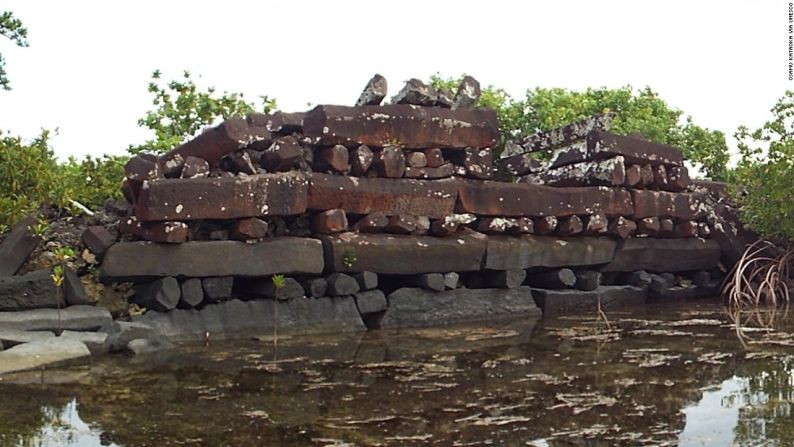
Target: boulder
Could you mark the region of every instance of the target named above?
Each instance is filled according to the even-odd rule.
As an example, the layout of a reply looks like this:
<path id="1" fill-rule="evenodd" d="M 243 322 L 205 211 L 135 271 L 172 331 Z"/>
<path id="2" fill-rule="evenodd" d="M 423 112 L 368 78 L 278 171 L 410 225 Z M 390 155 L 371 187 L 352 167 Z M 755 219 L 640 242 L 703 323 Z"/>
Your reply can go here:
<path id="1" fill-rule="evenodd" d="M 106 250 L 116 242 L 116 237 L 103 227 L 101 226 L 89 226 L 81 235 L 81 241 L 84 246 L 101 260 Z"/>
<path id="2" fill-rule="evenodd" d="M 479 82 L 471 76 L 465 75 L 458 87 L 452 106 L 453 109 L 472 108 L 476 106 L 481 96 L 481 90 Z"/>
<path id="3" fill-rule="evenodd" d="M 383 232 L 388 224 L 389 220 L 384 213 L 380 212 L 371 213 L 361 219 L 353 226 L 353 230 L 363 233 L 379 233 Z"/>
<path id="4" fill-rule="evenodd" d="M 359 145 L 358 147 L 352 150 L 349 156 L 351 167 L 351 173 L 355 176 L 363 176 L 370 168 L 374 160 L 374 154 L 368 146 L 364 145 Z"/>
<path id="5" fill-rule="evenodd" d="M 649 164 L 656 166 L 661 164 L 673 166 L 683 166 L 683 154 L 678 148 L 633 137 L 618 135 L 599 130 L 595 130 L 587 134 L 587 145 L 584 151 L 578 148 L 572 149 L 561 149 L 554 152 L 550 162 L 550 167 L 554 168 L 578 162 L 611 158 L 618 156 L 622 156 L 628 164 Z"/>
<path id="6" fill-rule="evenodd" d="M 406 236 L 356 233 L 344 233 L 337 235 L 321 236 L 325 250 L 327 271 L 339 272 L 356 272 L 369 271 L 381 274 L 416 274 L 449 271 L 479 271 L 486 248 L 486 238 L 482 234 L 471 232 L 445 238 L 426 236 Z"/>
<path id="7" fill-rule="evenodd" d="M 350 162 L 350 155 L 348 150 L 345 146 L 339 145 L 334 145 L 334 146 L 322 149 L 319 154 L 319 158 L 315 158 L 315 161 L 321 169 L 318 170 L 328 170 L 342 174 L 350 171 L 351 167 Z"/>
<path id="8" fill-rule="evenodd" d="M 360 290 L 364 291 L 369 290 L 376 289 L 378 286 L 378 275 L 373 272 L 366 271 L 357 273 L 353 276 L 359 284 Z"/>
<path id="9" fill-rule="evenodd" d="M 599 271 L 591 270 L 585 270 L 575 272 L 576 278 L 575 288 L 579 290 L 586 291 L 592 291 L 597 289 L 601 284 L 602 279 L 602 275 Z"/>
<path id="10" fill-rule="evenodd" d="M 54 308 L 58 307 L 56 287 L 51 277 L 53 271 L 49 269 L 44 269 L 18 276 L 0 277 L 0 311 L 12 311 L 43 308 Z M 65 307 L 65 297 L 61 294 L 61 307 Z"/>
<path id="11" fill-rule="evenodd" d="M 326 279 L 328 286 L 327 293 L 332 296 L 341 296 L 352 295 L 360 291 L 360 287 L 358 281 L 351 276 L 343 273 L 331 273 Z"/>
<path id="12" fill-rule="evenodd" d="M 29 216 L 16 223 L 4 237 L 0 243 L 0 277 L 14 275 L 27 260 L 30 255 L 42 240 L 37 236 L 33 234 L 30 227 L 37 224 L 37 218 Z"/>
<path id="13" fill-rule="evenodd" d="M 403 150 L 399 147 L 390 145 L 385 147 L 381 150 L 374 154 L 373 166 L 380 177 L 391 178 L 402 178 L 406 169 L 406 161 Z"/>
<path id="14" fill-rule="evenodd" d="M 180 178 L 184 179 L 199 178 L 203 178 L 208 176 L 210 171 L 209 163 L 205 160 L 197 157 L 189 156 L 185 160 L 181 171 Z"/>
<path id="15" fill-rule="evenodd" d="M 438 95 L 434 88 L 415 78 L 413 78 L 408 80 L 402 90 L 399 91 L 392 100 L 392 104 L 408 104 L 420 106 L 434 106 L 436 102 Z"/>
<path id="16" fill-rule="evenodd" d="M 388 307 L 388 303 L 386 297 L 382 291 L 378 290 L 372 290 L 368 291 L 365 291 L 354 294 L 354 296 L 358 310 L 362 316 L 366 316 L 372 314 L 385 311 Z"/>
<path id="17" fill-rule="evenodd" d="M 219 276 L 217 277 L 210 277 L 202 278 L 202 286 L 204 293 L 205 300 L 212 303 L 215 303 L 226 300 L 231 299 L 234 282 L 234 276 Z"/>
<path id="18" fill-rule="evenodd" d="M 326 279 L 321 277 L 319 278 L 307 278 L 301 281 L 304 291 L 306 297 L 317 298 L 326 296 L 327 289 L 328 285 Z"/>
<path id="19" fill-rule="evenodd" d="M 168 276 L 197 277 L 222 276 L 270 276 L 274 274 L 320 274 L 324 267 L 322 243 L 314 239 L 291 237 L 274 237 L 255 243 L 228 241 L 189 242 L 178 245 L 155 244 L 147 242 L 117 243 L 107 253 L 100 270 L 100 278 L 107 282 L 121 282 L 126 280 Z"/>
<path id="20" fill-rule="evenodd" d="M 508 318 L 531 315 L 540 316 L 540 311 L 535 304 L 528 286 L 512 289 L 459 289 L 437 292 L 422 289 L 406 288 L 399 289 L 387 296 L 389 305 L 380 322 L 380 327 L 386 329 L 406 327 L 439 326 L 467 322 Z"/>
<path id="21" fill-rule="evenodd" d="M 275 140 L 270 146 L 261 153 L 259 160 L 260 165 L 269 172 L 281 172 L 288 171 L 296 166 L 303 153 L 302 145 L 291 136 L 285 136 Z"/>
<path id="22" fill-rule="evenodd" d="M 108 334 L 103 332 L 95 332 L 73 331 L 66 330 L 59 336 L 62 338 L 78 340 L 84 344 L 94 356 L 102 355 L 107 353 L 109 349 L 108 338 Z"/>
<path id="23" fill-rule="evenodd" d="M 181 292 L 180 297 L 180 302 L 176 305 L 180 308 L 192 308 L 197 307 L 203 302 L 204 294 L 201 279 L 199 278 L 187 278 L 180 285 Z"/>
<path id="24" fill-rule="evenodd" d="M 93 303 L 86 294 L 83 284 L 75 271 L 67 267 L 64 270 L 64 281 L 62 287 L 63 297 L 67 306 L 80 305 L 92 305 Z"/>
<path id="25" fill-rule="evenodd" d="M 84 343 L 76 339 L 60 337 L 54 337 L 49 339 L 22 344 L 0 352 L 0 374 L 59 366 L 69 363 L 84 361 L 92 354 Z"/>
<path id="26" fill-rule="evenodd" d="M 254 140 L 250 134 L 248 122 L 242 117 L 232 117 L 217 126 L 203 132 L 196 137 L 172 150 L 160 157 L 160 163 L 164 168 L 164 173 L 168 176 L 178 176 L 187 157 L 191 156 L 204 159 L 213 167 L 217 167 L 224 156 L 244 147 Z"/>
<path id="27" fill-rule="evenodd" d="M 311 219 L 311 228 L 313 233 L 322 234 L 329 234 L 342 232 L 347 230 L 348 222 L 345 211 L 340 209 L 331 209 L 329 210 L 320 212 L 313 215 Z"/>
<path id="28" fill-rule="evenodd" d="M 586 119 L 544 132 L 540 132 L 525 138 L 511 151 L 507 151 L 501 155 L 503 159 L 512 156 L 517 155 L 523 152 L 534 152 L 543 151 L 571 144 L 577 141 L 584 140 L 591 131 L 596 130 L 605 130 L 609 129 L 611 123 L 614 118 L 614 114 L 604 114 L 600 115 L 595 115 Z"/>
<path id="29" fill-rule="evenodd" d="M 181 295 L 181 289 L 177 280 L 172 277 L 164 277 L 150 282 L 137 285 L 135 295 L 133 301 L 140 306 L 149 309 L 161 312 L 165 312 L 175 308 L 179 302 Z"/>
<path id="30" fill-rule="evenodd" d="M 375 74 L 368 82 L 356 103 L 356 106 L 379 106 L 387 94 L 387 81 L 381 74 Z"/>
<path id="31" fill-rule="evenodd" d="M 268 225 L 264 220 L 252 217 L 237 220 L 232 225 L 229 231 L 229 236 L 231 239 L 244 241 L 263 238 L 267 235 Z"/>
<path id="32" fill-rule="evenodd" d="M 428 169 L 429 168 L 438 168 L 446 164 L 446 160 L 444 159 L 443 152 L 438 148 L 432 148 L 430 149 L 425 149 L 424 152 Z"/>

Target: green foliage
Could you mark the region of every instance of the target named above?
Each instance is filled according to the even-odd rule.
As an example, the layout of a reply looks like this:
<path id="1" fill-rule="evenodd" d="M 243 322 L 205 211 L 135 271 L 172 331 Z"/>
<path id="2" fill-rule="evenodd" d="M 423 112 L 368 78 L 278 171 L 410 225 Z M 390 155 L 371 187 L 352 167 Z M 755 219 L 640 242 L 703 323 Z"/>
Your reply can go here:
<path id="1" fill-rule="evenodd" d="M 536 88 L 527 90 L 524 99 L 514 99 L 501 89 L 490 86 L 483 89 L 479 105 L 494 108 L 500 121 L 501 139 L 498 152 L 507 140 L 518 139 L 538 132 L 552 129 L 598 114 L 612 112 L 616 115 L 610 130 L 620 134 L 640 133 L 648 140 L 680 147 L 688 160 L 701 165 L 708 176 L 716 180 L 724 179 L 728 176 L 727 164 L 729 156 L 724 133 L 696 126 L 688 115 L 682 124 L 682 111 L 671 107 L 650 88 L 636 90 L 629 86 L 614 89 L 606 88 L 589 88 L 583 91 L 576 91 L 559 88 Z M 431 77 L 430 85 L 455 89 L 461 78 L 444 78 L 437 75 Z"/>
<path id="2" fill-rule="evenodd" d="M 355 264 L 357 261 L 357 256 L 354 252 L 347 251 L 343 253 L 342 260 L 343 264 L 348 268 L 352 268 Z"/>
<path id="3" fill-rule="evenodd" d="M 278 274 L 280 275 L 273 275 L 272 278 L 272 282 L 275 288 L 278 289 L 282 289 L 285 285 L 285 279 L 284 275 Z"/>
<path id="4" fill-rule="evenodd" d="M 771 110 L 772 118 L 759 128 L 751 132 L 746 126 L 742 126 L 735 132 L 741 159 L 730 177 L 736 193 L 740 206 L 740 211 L 743 222 L 765 236 L 779 235 L 789 240 L 794 240 L 794 202 L 791 195 L 794 190 L 794 92 L 788 91 L 776 103 Z"/>
<path id="5" fill-rule="evenodd" d="M 45 221 L 39 221 L 34 224 L 29 226 L 29 229 L 32 234 L 40 238 L 44 237 L 49 227 L 48 223 Z"/>
<path id="6" fill-rule="evenodd" d="M 53 267 L 53 273 L 51 274 L 51 278 L 56 287 L 60 287 L 62 285 L 64 278 L 64 270 L 62 265 L 59 264 Z"/>
<path id="7" fill-rule="evenodd" d="M 71 158 L 67 163 L 58 163 L 49 145 L 50 131 L 43 130 L 41 134 L 28 143 L 19 137 L 0 132 L 0 225 L 11 225 L 27 214 L 35 213 L 42 203 L 68 209 L 71 205 L 71 200 L 75 200 L 90 208 L 99 208 L 108 197 L 120 198 L 120 183 L 123 177 L 123 168 L 125 157 L 106 156 L 99 158 L 87 157 L 81 161 Z"/>
<path id="8" fill-rule="evenodd" d="M 4 11 L 0 13 L 0 35 L 6 37 L 20 47 L 28 47 L 27 36 L 27 30 L 19 19 L 15 18 L 11 12 Z M 0 53 L 0 87 L 5 90 L 10 90 L 10 84 L 5 67 L 5 60 Z"/>
<path id="9" fill-rule="evenodd" d="M 154 95 L 153 104 L 156 107 L 137 122 L 140 126 L 151 130 L 156 136 L 141 145 L 129 146 L 129 153 L 136 154 L 142 152 L 162 153 L 172 149 L 194 135 L 203 128 L 214 123 L 220 118 L 225 119 L 235 115 L 242 115 L 252 112 L 256 109 L 253 104 L 245 101 L 241 93 L 218 93 L 211 87 L 204 91 L 199 90 L 189 72 L 184 71 L 182 80 L 173 80 L 166 83 L 161 80 L 161 71 L 155 70 L 147 90 Z M 260 110 L 267 113 L 276 107 L 275 100 L 265 96 L 260 96 L 262 106 Z"/>

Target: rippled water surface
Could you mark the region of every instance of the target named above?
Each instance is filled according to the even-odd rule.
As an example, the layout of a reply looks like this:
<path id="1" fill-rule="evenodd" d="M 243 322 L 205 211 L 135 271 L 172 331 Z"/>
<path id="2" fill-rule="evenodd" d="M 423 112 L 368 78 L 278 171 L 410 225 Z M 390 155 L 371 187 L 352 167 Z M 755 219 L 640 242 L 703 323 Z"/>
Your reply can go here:
<path id="1" fill-rule="evenodd" d="M 87 368 L 30 373 L 4 379 L 0 385 L 0 445 L 50 446 L 279 445 L 309 446 L 420 445 L 610 446 L 615 445 L 794 445 L 792 362 L 794 351 L 794 319 L 780 312 L 740 315 L 739 329 L 717 304 L 650 305 L 633 311 L 608 313 L 609 325 L 592 314 L 447 328 L 304 337 L 280 337 L 276 354 L 269 339 L 211 342 L 209 346 L 182 346 L 179 350 L 146 357 L 107 356 Z"/>

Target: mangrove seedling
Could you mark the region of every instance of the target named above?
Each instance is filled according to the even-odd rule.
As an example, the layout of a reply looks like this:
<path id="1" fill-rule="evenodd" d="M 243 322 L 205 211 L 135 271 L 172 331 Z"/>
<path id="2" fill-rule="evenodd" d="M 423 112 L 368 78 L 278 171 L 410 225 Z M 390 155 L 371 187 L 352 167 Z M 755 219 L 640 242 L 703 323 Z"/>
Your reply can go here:
<path id="1" fill-rule="evenodd" d="M 343 252 L 342 261 L 346 268 L 352 268 L 357 261 L 357 257 L 355 253 L 348 251 L 344 253 Z"/>
<path id="2" fill-rule="evenodd" d="M 64 280 L 64 271 L 63 266 L 59 264 L 53 267 L 53 271 L 51 277 L 56 289 L 56 300 L 58 319 L 58 323 L 56 333 L 57 336 L 60 336 L 62 332 L 61 317 L 61 306 L 62 296 L 61 298 L 62 287 Z"/>
<path id="3" fill-rule="evenodd" d="M 273 275 L 272 280 L 275 290 L 275 294 L 273 308 L 273 337 L 274 359 L 276 354 L 277 344 L 277 336 L 278 314 L 278 302 L 280 298 L 280 290 L 284 287 L 286 283 L 284 275 Z"/>

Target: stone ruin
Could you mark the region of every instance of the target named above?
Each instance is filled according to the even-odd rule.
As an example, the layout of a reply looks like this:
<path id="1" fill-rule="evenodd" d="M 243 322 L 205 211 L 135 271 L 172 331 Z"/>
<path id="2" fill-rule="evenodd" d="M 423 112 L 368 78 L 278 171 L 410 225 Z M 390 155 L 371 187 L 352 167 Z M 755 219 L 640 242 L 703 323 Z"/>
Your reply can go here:
<path id="1" fill-rule="evenodd" d="M 102 260 L 99 277 L 106 283 L 133 282 L 136 289 L 131 301 L 149 311 L 136 318 L 172 338 L 272 329 L 277 311 L 279 328 L 310 332 L 434 325 L 527 314 L 554 313 L 600 305 L 606 308 L 649 300 L 717 296 L 721 277 L 744 248 L 743 233 L 720 183 L 691 181 L 679 148 L 608 132 L 611 115 L 598 116 L 507 144 L 498 160 L 492 149 L 500 142 L 496 112 L 475 106 L 481 92 L 477 81 L 467 76 L 454 96 L 413 79 L 387 104 L 381 104 L 386 96 L 386 79 L 375 75 L 354 106 L 320 105 L 305 113 L 254 114 L 229 119 L 159 157 L 142 153 L 127 162 L 123 191 L 131 212 L 118 225 L 121 242 L 105 227 L 92 227 L 82 236 L 83 243 Z M 276 290 L 272 275 L 285 275 L 284 287 Z M 515 180 L 493 179 L 498 170 Z"/>

